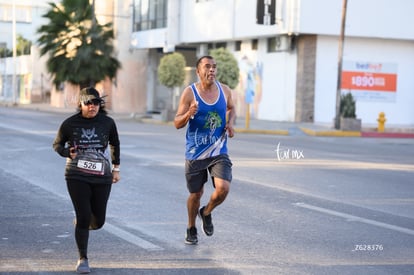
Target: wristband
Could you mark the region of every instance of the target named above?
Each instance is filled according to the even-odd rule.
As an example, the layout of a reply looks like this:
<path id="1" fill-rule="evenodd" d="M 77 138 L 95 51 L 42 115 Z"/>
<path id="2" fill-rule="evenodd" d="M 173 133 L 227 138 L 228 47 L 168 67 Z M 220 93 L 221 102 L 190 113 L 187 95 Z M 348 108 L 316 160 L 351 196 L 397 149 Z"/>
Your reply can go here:
<path id="1" fill-rule="evenodd" d="M 115 167 L 111 170 L 114 172 L 120 172 L 120 168 L 116 167 Z"/>

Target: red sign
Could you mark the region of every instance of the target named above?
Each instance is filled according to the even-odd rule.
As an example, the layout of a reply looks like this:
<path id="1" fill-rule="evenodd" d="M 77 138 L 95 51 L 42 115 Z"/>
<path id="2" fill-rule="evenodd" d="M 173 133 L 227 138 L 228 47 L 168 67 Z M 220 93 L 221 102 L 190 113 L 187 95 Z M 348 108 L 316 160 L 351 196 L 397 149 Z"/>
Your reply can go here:
<path id="1" fill-rule="evenodd" d="M 387 73 L 360 72 L 353 71 L 342 71 L 342 77 L 341 90 L 362 90 L 373 91 L 392 92 L 396 92 L 397 86 L 397 74 Z"/>

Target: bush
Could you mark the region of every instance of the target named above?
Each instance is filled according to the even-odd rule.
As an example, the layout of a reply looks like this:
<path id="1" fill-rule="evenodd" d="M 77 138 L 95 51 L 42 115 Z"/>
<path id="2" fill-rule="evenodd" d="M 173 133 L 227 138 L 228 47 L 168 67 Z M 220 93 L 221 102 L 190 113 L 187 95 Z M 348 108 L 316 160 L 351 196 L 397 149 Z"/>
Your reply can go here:
<path id="1" fill-rule="evenodd" d="M 174 53 L 165 55 L 161 58 L 160 63 L 158 67 L 158 78 L 161 84 L 169 88 L 178 87 L 183 85 L 185 77 L 185 70 L 186 62 L 184 57 L 181 53 L 175 52 Z"/>
<path id="2" fill-rule="evenodd" d="M 227 85 L 232 89 L 236 87 L 239 81 L 239 70 L 238 63 L 233 54 L 224 48 L 217 48 L 219 49 L 214 49 L 210 51 L 210 55 L 214 58 L 217 64 L 217 73 L 216 78 L 218 81 Z"/>
<path id="3" fill-rule="evenodd" d="M 356 103 L 351 93 L 348 93 L 344 95 L 341 95 L 340 104 L 340 115 L 345 118 L 356 118 Z"/>

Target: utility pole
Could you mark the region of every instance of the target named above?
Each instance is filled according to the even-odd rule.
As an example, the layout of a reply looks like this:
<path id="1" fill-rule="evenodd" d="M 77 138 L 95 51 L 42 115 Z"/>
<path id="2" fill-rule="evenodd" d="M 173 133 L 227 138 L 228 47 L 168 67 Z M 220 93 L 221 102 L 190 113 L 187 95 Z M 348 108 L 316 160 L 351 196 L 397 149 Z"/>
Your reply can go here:
<path id="1" fill-rule="evenodd" d="M 92 0 L 91 8 L 92 10 L 91 17 L 92 15 L 92 30 L 94 30 L 96 25 L 95 7 L 95 0 Z M 95 81 L 90 80 L 89 86 L 91 87 L 95 87 Z"/>
<path id="2" fill-rule="evenodd" d="M 17 54 L 16 45 L 16 6 L 15 1 L 13 1 L 12 12 L 12 37 L 13 65 L 12 85 L 13 103 L 15 105 L 17 104 L 18 94 L 17 96 L 16 83 L 17 62 L 16 58 Z"/>
<path id="3" fill-rule="evenodd" d="M 341 26 L 339 43 L 338 58 L 338 68 L 337 81 L 336 102 L 336 109 L 335 124 L 335 128 L 338 129 L 340 128 L 340 102 L 341 94 L 342 70 L 343 50 L 344 46 L 345 28 L 346 18 L 347 4 L 347 0 L 343 0 L 342 13 Z"/>
<path id="4" fill-rule="evenodd" d="M 95 0 L 92 0 L 92 23 L 94 27 L 96 23 L 95 10 Z"/>

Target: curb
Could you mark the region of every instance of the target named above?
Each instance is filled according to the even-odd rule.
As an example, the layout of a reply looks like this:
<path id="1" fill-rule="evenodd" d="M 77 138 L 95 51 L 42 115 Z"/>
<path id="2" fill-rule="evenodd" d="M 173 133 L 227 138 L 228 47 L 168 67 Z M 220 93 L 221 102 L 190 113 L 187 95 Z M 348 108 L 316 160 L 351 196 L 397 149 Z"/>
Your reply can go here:
<path id="1" fill-rule="evenodd" d="M 144 123 L 159 125 L 174 125 L 174 122 L 170 121 L 165 121 L 149 118 L 138 118 L 134 120 Z"/>
<path id="2" fill-rule="evenodd" d="M 317 131 L 305 128 L 300 128 L 302 131 L 308 135 L 313 136 L 320 136 L 341 137 L 358 137 L 379 138 L 414 138 L 414 133 L 410 133 L 382 132 L 370 132 L 348 131 L 342 131 L 338 130 L 334 131 Z"/>
<path id="3" fill-rule="evenodd" d="M 289 135 L 289 131 L 287 130 L 261 130 L 251 129 L 239 128 L 235 128 L 235 132 L 238 133 L 246 133 L 261 134 L 265 134 L 282 135 Z"/>
<path id="4" fill-rule="evenodd" d="M 341 131 L 337 130 L 333 131 L 317 131 L 306 128 L 300 128 L 302 131 L 308 135 L 313 136 L 322 136 L 341 137 L 361 137 L 361 132 L 357 131 Z"/>
<path id="5" fill-rule="evenodd" d="M 406 133 L 388 132 L 362 132 L 361 135 L 363 137 L 383 138 L 414 138 L 414 133 Z"/>

